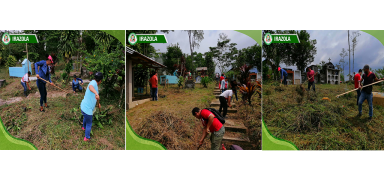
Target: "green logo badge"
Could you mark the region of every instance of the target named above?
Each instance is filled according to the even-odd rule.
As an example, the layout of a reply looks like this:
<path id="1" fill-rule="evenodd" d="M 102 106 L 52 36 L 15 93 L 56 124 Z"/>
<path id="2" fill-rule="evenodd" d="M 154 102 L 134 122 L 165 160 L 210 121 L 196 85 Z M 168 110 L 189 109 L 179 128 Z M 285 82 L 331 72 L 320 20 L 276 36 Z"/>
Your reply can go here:
<path id="1" fill-rule="evenodd" d="M 137 35 L 134 33 L 130 33 L 128 37 L 128 40 L 129 44 L 134 45 L 137 43 L 138 39 L 137 40 Z"/>
<path id="2" fill-rule="evenodd" d="M 2 42 L 6 45 L 8 45 L 10 43 L 11 39 L 10 35 L 8 33 L 4 33 L 2 37 Z"/>
<path id="3" fill-rule="evenodd" d="M 266 33 L 264 36 L 264 42 L 267 44 L 265 45 L 270 45 L 272 42 L 272 37 L 270 33 Z"/>

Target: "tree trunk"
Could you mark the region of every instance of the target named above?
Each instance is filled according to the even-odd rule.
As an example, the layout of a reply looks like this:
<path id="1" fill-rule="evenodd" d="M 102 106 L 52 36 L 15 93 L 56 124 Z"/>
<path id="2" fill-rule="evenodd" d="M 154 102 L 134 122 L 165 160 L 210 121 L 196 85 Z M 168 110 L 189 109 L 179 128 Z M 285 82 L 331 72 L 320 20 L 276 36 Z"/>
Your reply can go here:
<path id="1" fill-rule="evenodd" d="M 349 51 L 348 49 L 349 53 L 349 73 L 348 78 L 350 82 L 351 79 L 350 66 L 350 44 L 349 33 L 349 29 L 348 32 L 348 41 Z"/>

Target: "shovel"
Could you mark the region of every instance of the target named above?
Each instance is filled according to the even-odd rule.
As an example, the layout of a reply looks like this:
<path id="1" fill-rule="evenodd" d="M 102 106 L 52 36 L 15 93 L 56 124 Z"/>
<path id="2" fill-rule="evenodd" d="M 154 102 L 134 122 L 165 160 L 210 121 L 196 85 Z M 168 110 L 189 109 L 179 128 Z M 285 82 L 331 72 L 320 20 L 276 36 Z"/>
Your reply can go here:
<path id="1" fill-rule="evenodd" d="M 340 94 L 336 96 L 338 98 L 343 95 L 347 94 L 354 91 L 358 90 L 359 88 L 357 88 L 352 90 L 351 90 L 344 93 Z M 380 81 L 375 82 L 364 86 L 362 87 L 361 86 L 361 90 L 362 88 L 366 87 L 382 82 L 384 82 L 384 80 L 380 80 Z"/>

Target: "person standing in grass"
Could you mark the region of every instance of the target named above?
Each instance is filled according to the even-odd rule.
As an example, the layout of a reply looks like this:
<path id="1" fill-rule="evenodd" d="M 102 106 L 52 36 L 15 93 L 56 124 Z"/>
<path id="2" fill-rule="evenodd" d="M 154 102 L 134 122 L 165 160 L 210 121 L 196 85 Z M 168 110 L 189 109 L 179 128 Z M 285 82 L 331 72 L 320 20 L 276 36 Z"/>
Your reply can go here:
<path id="1" fill-rule="evenodd" d="M 354 75 L 354 79 L 355 89 L 358 88 L 359 88 L 360 82 L 361 81 L 362 69 L 359 69 L 358 73 Z M 361 93 L 361 89 L 357 89 L 359 90 L 356 90 L 357 94 L 357 105 L 359 104 L 359 102 L 358 104 Z"/>
<path id="2" fill-rule="evenodd" d="M 210 132 L 211 134 L 211 138 L 210 136 L 211 144 L 211 150 L 219 150 L 223 137 L 225 133 L 225 129 L 224 125 L 220 122 L 212 112 L 206 109 L 201 110 L 197 107 L 195 107 L 192 111 L 193 116 L 194 116 L 201 121 L 204 127 L 203 130 L 203 134 L 199 142 L 199 147 L 202 145 L 206 137 Z"/>
<path id="3" fill-rule="evenodd" d="M 151 76 L 150 80 L 152 91 L 152 101 L 158 101 L 157 95 L 158 87 L 158 83 L 157 72 L 154 72 L 152 78 Z"/>
<path id="4" fill-rule="evenodd" d="M 82 92 L 82 86 L 80 86 L 84 84 L 83 83 L 82 79 L 76 77 L 78 76 L 74 75 L 72 83 L 72 88 L 74 93 L 76 93 L 76 89 L 79 89 L 80 92 Z M 81 85 L 80 83 L 81 80 Z"/>
<path id="5" fill-rule="evenodd" d="M 361 116 L 362 114 L 362 105 L 365 100 L 367 100 L 369 105 L 369 120 L 371 120 L 373 115 L 373 105 L 372 100 L 373 102 L 373 96 L 372 91 L 373 87 L 372 86 L 368 86 L 363 88 L 361 87 L 370 84 L 376 81 L 383 80 L 384 80 L 384 78 L 380 79 L 378 79 L 376 75 L 372 72 L 370 70 L 369 65 L 365 65 L 363 69 L 364 70 L 364 74 L 362 75 L 363 85 L 359 84 L 359 88 L 361 89 L 361 92 L 358 104 L 359 108 L 358 106 L 359 113 L 358 116 Z"/>
<path id="6" fill-rule="evenodd" d="M 83 123 L 82 130 L 85 130 L 85 134 L 84 141 L 89 141 L 91 137 L 90 136 L 90 131 L 91 133 L 93 115 L 95 107 L 97 106 L 101 109 L 101 105 L 95 103 L 100 100 L 98 87 L 101 83 L 103 78 L 103 74 L 101 72 L 97 72 L 94 76 L 95 79 L 90 82 L 86 90 L 85 94 L 80 106 L 82 115 L 83 115 Z"/>
<path id="7" fill-rule="evenodd" d="M 313 89 L 316 93 L 315 88 L 315 82 L 314 77 L 315 73 L 313 69 L 312 71 L 310 67 L 307 68 L 308 72 L 307 70 L 308 87 L 308 91 L 310 91 L 311 85 Z"/>
<path id="8" fill-rule="evenodd" d="M 49 70 L 49 65 L 50 67 L 53 63 L 52 57 L 49 54 L 48 59 L 49 60 L 42 60 L 40 61 L 35 63 L 35 71 L 37 71 L 36 75 L 37 79 L 36 83 L 40 94 L 40 112 L 45 112 L 44 108 L 43 107 L 43 103 L 45 103 L 45 107 L 47 108 L 49 107 L 47 104 L 47 99 L 46 82 L 49 81 L 51 85 L 54 85 L 51 80 Z M 42 79 L 47 80 L 45 81 L 42 80 Z"/>
<path id="9" fill-rule="evenodd" d="M 220 105 L 219 112 L 221 113 L 223 109 L 223 114 L 222 114 L 225 119 L 226 117 L 228 107 L 232 107 L 230 103 L 231 102 L 231 98 L 233 94 L 232 90 L 228 90 L 224 91 L 222 94 L 221 93 L 219 97 Z"/>
<path id="10" fill-rule="evenodd" d="M 30 91 L 31 89 L 29 85 L 30 80 L 29 78 L 31 74 L 31 73 L 29 70 L 28 73 L 27 73 L 22 77 L 21 81 L 21 85 L 22 85 L 24 89 L 24 93 L 25 97 L 29 96 L 27 94 L 27 86 Z"/>
<path id="11" fill-rule="evenodd" d="M 281 77 L 281 82 L 283 85 L 287 85 L 287 81 L 288 73 L 283 69 L 279 67 L 278 68 L 279 73 L 280 71 Z"/>

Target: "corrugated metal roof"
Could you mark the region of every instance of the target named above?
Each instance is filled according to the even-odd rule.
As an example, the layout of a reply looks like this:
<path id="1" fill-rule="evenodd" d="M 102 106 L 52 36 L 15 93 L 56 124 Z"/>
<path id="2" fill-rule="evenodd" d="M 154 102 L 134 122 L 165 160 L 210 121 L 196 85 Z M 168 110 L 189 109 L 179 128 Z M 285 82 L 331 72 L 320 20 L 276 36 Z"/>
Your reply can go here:
<path id="1" fill-rule="evenodd" d="M 160 63 L 155 61 L 155 60 L 140 53 L 132 49 L 133 48 L 126 47 L 126 52 L 131 55 L 134 56 L 135 56 L 135 55 L 140 57 L 144 59 L 146 61 L 142 63 L 149 63 L 156 66 L 161 67 L 166 67 L 166 66 Z"/>

